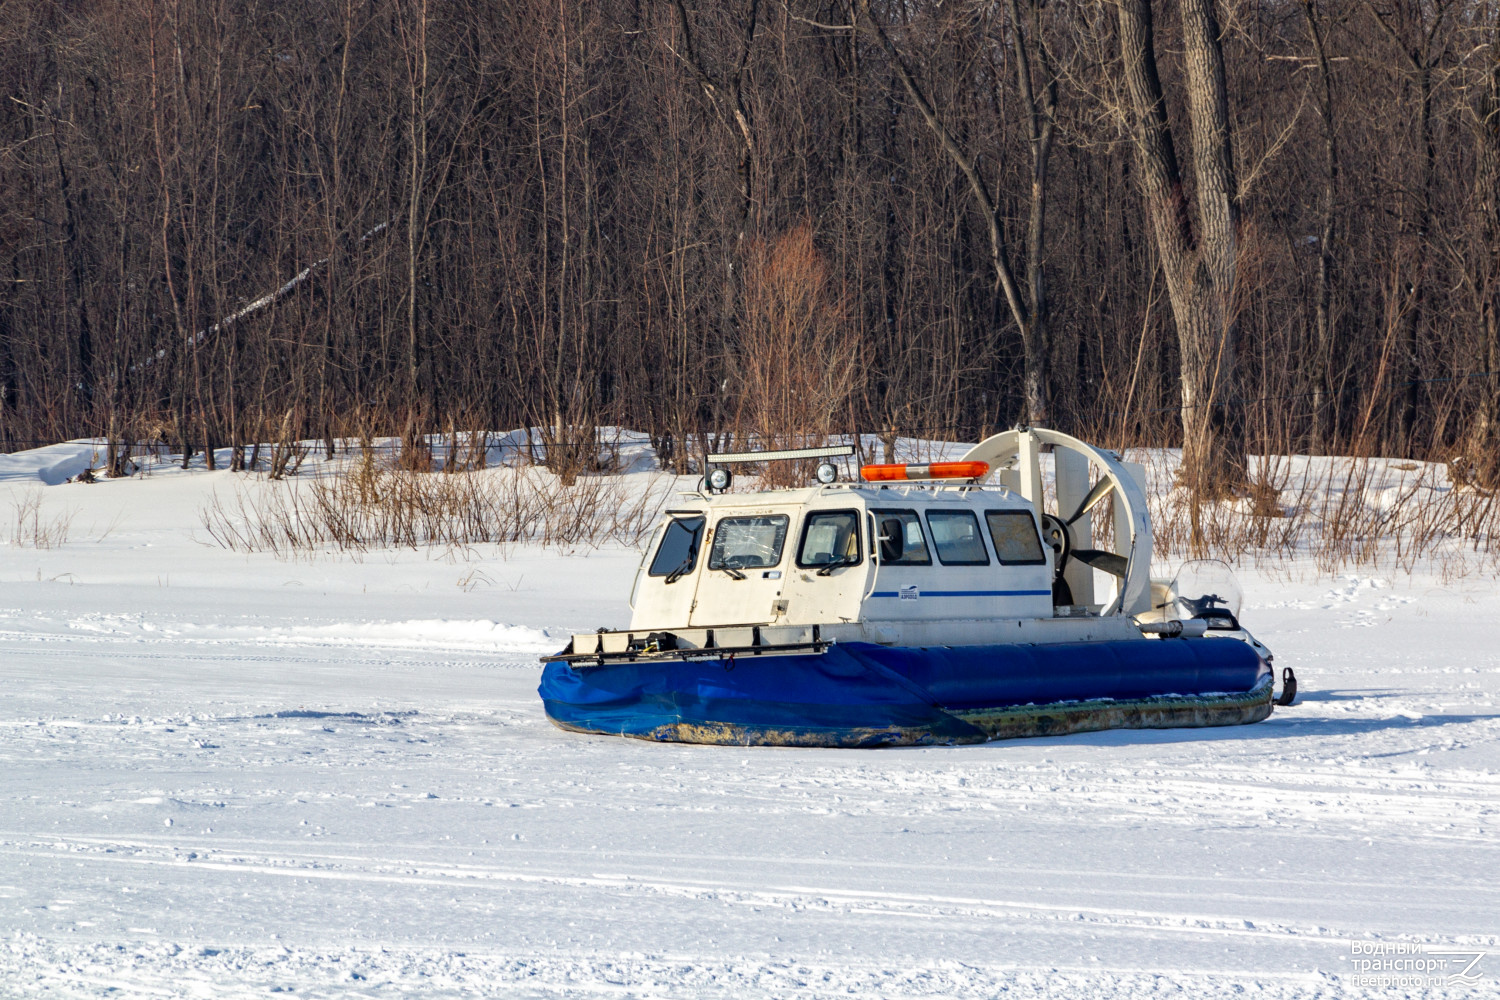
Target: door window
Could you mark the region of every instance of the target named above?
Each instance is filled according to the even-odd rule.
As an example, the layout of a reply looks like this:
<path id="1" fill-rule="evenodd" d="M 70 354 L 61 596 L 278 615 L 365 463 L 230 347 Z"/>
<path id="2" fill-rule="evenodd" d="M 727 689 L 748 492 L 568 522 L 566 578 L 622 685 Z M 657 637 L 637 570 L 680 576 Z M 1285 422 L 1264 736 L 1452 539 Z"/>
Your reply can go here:
<path id="1" fill-rule="evenodd" d="M 692 516 L 674 517 L 670 519 L 649 570 L 649 575 L 655 577 L 668 576 L 668 582 L 672 582 L 693 571 L 700 546 L 705 520 L 701 514 Z"/>
<path id="2" fill-rule="evenodd" d="M 931 559 L 919 518 L 914 510 L 891 510 L 879 509 L 872 511 L 875 521 L 881 563 L 885 565 L 931 565 Z"/>
<path id="3" fill-rule="evenodd" d="M 805 522 L 797 563 L 803 568 L 855 565 L 862 561 L 858 524 L 859 512 L 850 511 L 826 511 L 809 514 Z"/>

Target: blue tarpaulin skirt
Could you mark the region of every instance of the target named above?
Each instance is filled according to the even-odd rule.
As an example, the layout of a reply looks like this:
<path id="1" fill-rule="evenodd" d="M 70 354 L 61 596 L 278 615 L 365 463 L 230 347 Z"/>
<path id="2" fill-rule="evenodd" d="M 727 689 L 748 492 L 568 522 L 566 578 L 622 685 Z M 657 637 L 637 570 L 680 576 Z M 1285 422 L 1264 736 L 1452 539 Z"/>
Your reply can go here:
<path id="1" fill-rule="evenodd" d="M 977 742 L 1000 735 L 1025 735 L 991 724 L 994 719 L 1042 719 L 1037 732 L 1075 731 L 1126 725 L 1211 725 L 1256 720 L 1243 715 L 1251 703 L 1269 713 L 1269 669 L 1250 646 L 1229 638 L 941 647 L 890 647 L 854 642 L 836 644 L 816 653 L 774 653 L 691 659 L 649 658 L 598 665 L 552 662 L 544 669 L 539 691 L 549 718 L 564 729 L 682 742 L 819 746 L 868 746 Z M 1235 710 L 1221 719 L 1214 706 L 1233 705 Z M 1075 722 L 1060 727 L 1059 711 Z"/>

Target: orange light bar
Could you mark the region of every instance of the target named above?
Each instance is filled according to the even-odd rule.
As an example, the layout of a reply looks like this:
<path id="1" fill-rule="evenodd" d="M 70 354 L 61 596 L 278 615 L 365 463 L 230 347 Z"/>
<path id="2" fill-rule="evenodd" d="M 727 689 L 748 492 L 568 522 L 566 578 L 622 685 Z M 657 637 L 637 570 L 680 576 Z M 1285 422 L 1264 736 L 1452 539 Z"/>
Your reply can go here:
<path id="1" fill-rule="evenodd" d="M 874 464 L 861 467 L 861 477 L 867 482 L 896 481 L 935 480 L 943 479 L 976 480 L 981 479 L 988 474 L 990 467 L 988 463 L 980 461 L 962 461 L 958 462 L 941 462 L 926 464 Z"/>

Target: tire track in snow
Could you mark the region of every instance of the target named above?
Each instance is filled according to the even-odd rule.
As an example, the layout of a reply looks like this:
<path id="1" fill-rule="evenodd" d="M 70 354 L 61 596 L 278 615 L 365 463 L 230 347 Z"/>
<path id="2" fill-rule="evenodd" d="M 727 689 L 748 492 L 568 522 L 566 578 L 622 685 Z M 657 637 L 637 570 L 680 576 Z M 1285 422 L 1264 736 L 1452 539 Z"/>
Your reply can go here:
<path id="1" fill-rule="evenodd" d="M 794 766 L 759 767 L 754 782 L 712 767 L 704 755 L 692 758 L 686 771 L 664 766 L 659 753 L 641 750 L 632 779 L 607 800 L 597 800 L 590 787 L 551 784 L 549 796 L 607 812 L 639 806 L 635 794 L 694 789 L 707 795 L 671 797 L 671 804 L 654 806 L 657 810 L 844 816 L 878 816 L 898 799 L 905 815 L 915 817 L 1031 811 L 1065 818 L 1085 814 L 1100 822 L 1263 827 L 1267 833 L 1301 831 L 1334 838 L 1366 833 L 1413 842 L 1460 842 L 1492 846 L 1500 819 L 1500 777 L 1472 771 L 1354 767 L 1305 770 L 1289 766 L 1272 772 L 1216 764 L 1192 771 L 1177 767 L 987 766 L 1002 747 L 993 746 L 926 753 L 905 770 L 861 765 L 803 767 L 817 752 L 793 754 Z M 335 740 L 327 725 L 366 721 L 367 713 L 270 709 L 259 712 L 229 711 L 209 717 L 152 719 L 149 725 L 122 727 L 121 720 L 24 718 L 0 721 L 11 737 L 5 759 L 24 760 L 28 744 L 54 745 L 58 733 L 67 732 L 70 754 L 95 745 L 108 749 L 125 733 L 143 749 L 155 743 L 173 753 L 184 740 L 196 737 L 208 753 L 247 735 L 276 737 L 275 746 L 259 745 L 251 767 L 275 766 L 275 756 Z M 440 758 L 456 764 L 486 753 L 486 735 L 519 725 L 547 733 L 528 691 L 516 699 L 489 694 L 495 712 L 483 715 L 446 710 L 425 715 L 401 715 L 401 731 L 414 741 L 442 739 Z M 596 741 L 575 745 L 587 757 L 615 750 Z M 544 754 L 548 746 L 506 743 L 509 750 Z M 1329 815 L 1342 817 L 1338 829 L 1326 833 Z"/>
<path id="2" fill-rule="evenodd" d="M 230 850 L 196 850 L 97 837 L 0 843 L 0 853 L 21 857 L 59 857 L 110 864 L 173 868 L 182 871 L 220 872 L 353 883 L 461 888 L 528 888 L 544 892 L 565 889 L 631 893 L 742 906 L 769 906 L 797 912 L 840 912 L 897 918 L 1014 923 L 1047 920 L 1089 925 L 1094 930 L 1119 933 L 1150 932 L 1260 940 L 1296 938 L 1330 945 L 1368 939 L 1367 931 L 1220 917 L 1208 914 L 1091 905 L 807 885 L 751 885 L 723 880 L 651 877 L 628 873 L 573 874 L 563 870 L 549 872 L 473 864 L 431 863 L 318 853 L 250 856 Z M 1493 947 L 1500 944 L 1500 936 L 1437 938 L 1445 944 Z M 1172 897 L 1186 900 L 1202 892 L 1185 891 Z M 1276 901 L 1276 897 L 1257 893 L 1259 901 Z M 141 851 L 154 851 L 156 856 L 141 856 Z M 130 856 L 114 852 L 133 849 Z"/>
<path id="3" fill-rule="evenodd" d="M 398 993 L 428 997 L 514 996 L 519 997 L 599 996 L 727 998 L 843 997 L 854 996 L 958 998 L 965 1000 L 1048 997 L 1095 998 L 1144 997 L 1239 998 L 1249 993 L 1269 1000 L 1409 997 L 1404 991 L 1349 989 L 1338 975 L 1326 972 L 1241 972 L 1062 965 L 1044 966 L 921 958 L 881 962 L 745 953 L 667 951 L 606 953 L 566 949 L 517 954 L 470 950 L 449 952 L 381 945 L 333 950 L 261 945 L 193 949 L 169 946 L 137 951 L 102 945 L 64 945 L 27 939 L 10 947 L 47 971 L 22 988 L 20 996 L 55 996 L 60 988 L 74 995 L 143 995 L 178 997 L 260 997 L 285 990 L 284 982 L 294 980 L 300 995 L 373 997 Z M 1481 990 L 1438 988 L 1424 994 L 1438 1000 L 1483 996 Z M 5 952 L 0 949 L 0 972 L 5 968 Z"/>

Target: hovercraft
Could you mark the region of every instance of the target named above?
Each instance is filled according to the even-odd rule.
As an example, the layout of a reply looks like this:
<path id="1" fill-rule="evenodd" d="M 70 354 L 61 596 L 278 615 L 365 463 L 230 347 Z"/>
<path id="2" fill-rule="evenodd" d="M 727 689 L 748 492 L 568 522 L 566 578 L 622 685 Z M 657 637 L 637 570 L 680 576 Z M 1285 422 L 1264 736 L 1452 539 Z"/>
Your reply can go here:
<path id="1" fill-rule="evenodd" d="M 1258 722 L 1273 711 L 1272 655 L 1237 621 L 1237 591 L 1224 564 L 1199 564 L 1170 584 L 1150 579 L 1152 536 L 1140 467 L 1058 431 L 1024 427 L 987 438 L 957 462 L 863 466 L 860 482 L 841 483 L 829 458 L 853 454 L 853 446 L 711 455 L 702 488 L 679 496 L 655 530 L 633 581 L 630 628 L 575 635 L 560 653 L 546 657 L 539 692 L 550 720 L 562 729 L 662 741 L 733 745 L 864 747 L 962 743 L 1108 729 L 1221 726 Z M 813 487 L 729 494 L 732 465 L 786 459 L 823 459 Z M 1039 455 L 1050 444 L 1055 462 L 1055 510 L 1047 511 Z M 1113 509 L 1096 512 L 1113 544 L 1095 546 L 1095 509 L 1108 499 Z"/>

